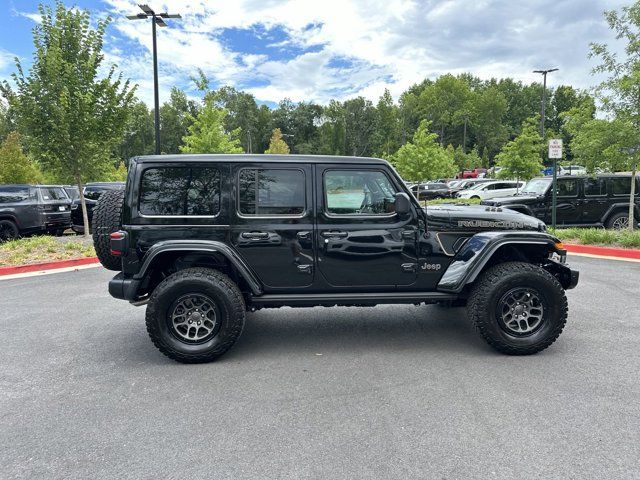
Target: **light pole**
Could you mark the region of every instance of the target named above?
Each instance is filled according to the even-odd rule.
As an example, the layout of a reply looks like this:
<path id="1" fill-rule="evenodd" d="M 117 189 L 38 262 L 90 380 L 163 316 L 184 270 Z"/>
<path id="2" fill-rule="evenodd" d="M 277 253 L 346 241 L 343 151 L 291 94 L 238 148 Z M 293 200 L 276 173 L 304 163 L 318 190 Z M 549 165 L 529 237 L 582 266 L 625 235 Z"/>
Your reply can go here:
<path id="1" fill-rule="evenodd" d="M 552 68 L 554 69 L 540 70 L 536 70 L 532 73 L 539 73 L 543 75 L 543 89 L 542 93 L 541 114 L 541 135 L 544 142 L 544 133 L 545 115 L 546 93 L 546 84 L 547 74 L 558 70 L 558 68 Z"/>
<path id="2" fill-rule="evenodd" d="M 156 155 L 160 155 L 160 126 L 159 103 L 158 80 L 157 50 L 156 33 L 156 25 L 163 27 L 167 26 L 163 19 L 168 18 L 181 18 L 181 14 L 155 13 L 147 4 L 139 4 L 138 6 L 144 12 L 133 15 L 126 16 L 129 20 L 143 20 L 151 17 L 152 29 L 153 61 L 154 73 L 154 102 L 155 124 L 155 151 Z"/>

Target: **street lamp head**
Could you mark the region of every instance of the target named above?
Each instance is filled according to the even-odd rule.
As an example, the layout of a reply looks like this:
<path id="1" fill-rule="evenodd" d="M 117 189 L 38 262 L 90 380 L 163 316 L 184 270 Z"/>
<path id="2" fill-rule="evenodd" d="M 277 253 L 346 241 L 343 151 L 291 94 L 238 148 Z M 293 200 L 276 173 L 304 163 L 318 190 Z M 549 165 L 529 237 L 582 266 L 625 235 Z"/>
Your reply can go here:
<path id="1" fill-rule="evenodd" d="M 534 70 L 533 73 L 539 73 L 545 75 L 552 72 L 560 70 L 557 68 L 552 68 L 554 69 L 540 70 Z"/>
<path id="2" fill-rule="evenodd" d="M 154 18 L 156 24 L 161 27 L 167 27 L 167 25 L 162 18 L 156 16 L 155 19 Z"/>
<path id="3" fill-rule="evenodd" d="M 147 15 L 154 15 L 154 11 L 146 4 L 138 4 L 139 8 Z"/>

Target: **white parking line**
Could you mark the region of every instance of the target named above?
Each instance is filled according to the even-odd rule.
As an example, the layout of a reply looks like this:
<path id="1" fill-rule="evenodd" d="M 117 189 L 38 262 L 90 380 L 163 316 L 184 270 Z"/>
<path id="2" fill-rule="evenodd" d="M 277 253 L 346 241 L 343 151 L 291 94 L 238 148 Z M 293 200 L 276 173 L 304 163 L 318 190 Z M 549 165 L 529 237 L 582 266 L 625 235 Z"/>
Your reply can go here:
<path id="1" fill-rule="evenodd" d="M 58 273 L 68 272 L 92 268 L 101 267 L 101 263 L 93 263 L 95 264 L 90 264 L 67 267 L 61 268 L 21 273 L 0 276 L 0 281 L 14 279 L 46 275 Z"/>

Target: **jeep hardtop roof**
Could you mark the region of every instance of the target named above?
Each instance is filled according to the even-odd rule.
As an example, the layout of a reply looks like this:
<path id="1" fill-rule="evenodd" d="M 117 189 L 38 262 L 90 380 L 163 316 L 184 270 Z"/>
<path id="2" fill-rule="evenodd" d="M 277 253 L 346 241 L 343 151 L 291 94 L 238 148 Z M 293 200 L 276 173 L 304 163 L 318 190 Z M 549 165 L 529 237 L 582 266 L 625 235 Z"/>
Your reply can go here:
<path id="1" fill-rule="evenodd" d="M 323 155 L 293 155 L 263 154 L 174 154 L 172 155 L 150 155 L 134 157 L 131 160 L 136 163 L 170 163 L 193 162 L 203 162 L 258 163 L 263 162 L 267 163 L 274 162 L 315 164 L 322 163 L 344 163 L 389 166 L 388 162 L 382 159 L 366 157 L 337 156 Z"/>

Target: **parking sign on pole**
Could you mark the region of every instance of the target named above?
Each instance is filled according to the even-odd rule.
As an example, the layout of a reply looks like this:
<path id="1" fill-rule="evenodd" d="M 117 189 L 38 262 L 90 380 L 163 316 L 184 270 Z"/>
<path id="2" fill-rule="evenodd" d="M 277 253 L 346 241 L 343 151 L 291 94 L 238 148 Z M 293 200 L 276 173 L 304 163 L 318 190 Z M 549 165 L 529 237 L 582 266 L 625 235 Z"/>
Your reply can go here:
<path id="1" fill-rule="evenodd" d="M 562 139 L 550 139 L 548 149 L 548 158 L 553 160 L 553 170 L 552 193 L 552 226 L 555 230 L 556 226 L 556 218 L 557 196 L 557 159 L 562 158 L 562 148 L 563 144 Z"/>

